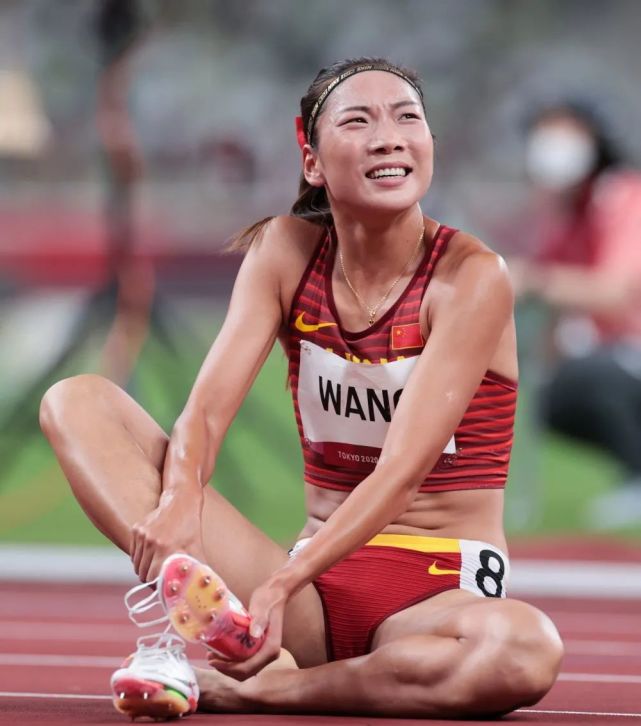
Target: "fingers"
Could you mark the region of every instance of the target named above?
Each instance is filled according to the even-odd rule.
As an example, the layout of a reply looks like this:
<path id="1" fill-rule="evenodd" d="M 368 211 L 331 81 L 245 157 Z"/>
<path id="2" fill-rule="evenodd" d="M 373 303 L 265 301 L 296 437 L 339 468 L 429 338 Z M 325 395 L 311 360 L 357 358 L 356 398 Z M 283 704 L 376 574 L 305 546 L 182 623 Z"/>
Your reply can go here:
<path id="1" fill-rule="evenodd" d="M 135 526 L 132 531 L 132 545 L 131 558 L 135 572 L 138 576 L 139 572 L 140 563 L 144 550 L 143 544 L 144 540 L 140 532 L 139 532 Z"/>
<path id="2" fill-rule="evenodd" d="M 147 582 L 156 577 L 160 571 L 162 563 L 169 554 L 176 552 L 184 552 L 191 554 L 204 561 L 203 549 L 200 537 L 200 521 L 193 512 L 187 516 L 183 516 L 183 510 L 159 506 L 132 527 L 130 555 L 136 573 L 143 582 Z"/>
<path id="3" fill-rule="evenodd" d="M 240 662 L 227 660 L 214 653 L 210 653 L 208 657 L 209 664 L 217 670 L 239 681 L 246 680 L 257 673 L 280 656 L 282 636 L 282 614 L 273 612 L 265 640 L 259 650 L 252 656 L 246 660 Z M 251 624 L 257 628 L 261 628 L 260 622 L 261 618 L 257 617 L 255 622 Z M 251 626 L 249 633 L 253 635 Z"/>
<path id="4" fill-rule="evenodd" d="M 134 569 L 141 582 L 147 582 L 156 577 L 165 558 L 168 553 L 166 546 L 149 537 L 146 531 L 142 528 L 135 526 L 132 531 L 132 539 L 131 558 Z"/>
<path id="5" fill-rule="evenodd" d="M 146 572 L 146 582 L 150 582 L 157 578 L 160 572 L 162 565 L 168 554 L 165 550 L 160 551 L 156 550 Z"/>
<path id="6" fill-rule="evenodd" d="M 260 639 L 263 635 L 268 624 L 268 621 L 264 618 L 252 618 L 250 622 L 249 631 L 250 636 L 256 639 Z"/>
<path id="7" fill-rule="evenodd" d="M 209 665 L 225 675 L 229 676 L 239 681 L 243 681 L 251 677 L 260 671 L 270 663 L 276 660 L 280 654 L 280 638 L 276 638 L 272 639 L 268 638 L 258 652 L 250 658 L 242 662 L 232 661 L 228 661 L 213 653 L 208 656 Z"/>
<path id="8" fill-rule="evenodd" d="M 279 598 L 277 592 L 276 603 L 274 601 L 274 592 L 267 588 L 260 588 L 253 593 L 248 610 L 250 616 L 249 635 L 257 639 L 265 637 L 264 641 L 257 652 L 245 661 L 229 661 L 212 652 L 208 658 L 210 665 L 226 675 L 242 681 L 254 675 L 279 657 L 282 638 L 282 628 L 284 613 L 284 601 L 278 602 Z"/>
<path id="9" fill-rule="evenodd" d="M 275 603 L 270 592 L 266 592 L 262 588 L 258 588 L 252 595 L 248 609 L 248 613 L 250 618 L 249 633 L 253 638 L 261 638 L 269 626 L 273 632 L 275 623 L 279 627 L 282 620 L 279 616 L 278 612 L 279 608 L 274 608 Z M 275 617 L 275 622 L 269 622 Z"/>
<path id="10" fill-rule="evenodd" d="M 142 553 L 139 562 L 137 573 L 142 582 L 147 582 L 150 580 L 149 573 L 150 566 L 154 557 L 154 549 L 149 542 L 145 542 L 142 547 Z"/>

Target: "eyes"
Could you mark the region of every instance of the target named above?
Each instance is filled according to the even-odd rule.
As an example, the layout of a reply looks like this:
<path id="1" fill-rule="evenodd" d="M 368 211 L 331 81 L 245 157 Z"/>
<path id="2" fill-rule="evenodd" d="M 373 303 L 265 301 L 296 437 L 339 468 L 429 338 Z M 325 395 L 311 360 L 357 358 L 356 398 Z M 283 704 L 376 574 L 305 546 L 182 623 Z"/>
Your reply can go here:
<path id="1" fill-rule="evenodd" d="M 353 124 L 357 125 L 360 124 L 368 124 L 368 119 L 363 116 L 352 116 L 339 123 L 339 126 L 343 126 Z M 412 112 L 403 112 L 399 117 L 399 121 L 408 120 L 420 120 L 419 114 Z"/>

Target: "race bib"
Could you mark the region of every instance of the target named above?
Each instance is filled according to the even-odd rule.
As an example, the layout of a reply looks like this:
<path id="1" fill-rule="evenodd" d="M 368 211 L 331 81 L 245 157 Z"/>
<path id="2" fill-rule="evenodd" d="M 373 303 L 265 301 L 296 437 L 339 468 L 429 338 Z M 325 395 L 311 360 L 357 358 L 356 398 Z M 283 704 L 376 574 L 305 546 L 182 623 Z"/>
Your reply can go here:
<path id="1" fill-rule="evenodd" d="M 300 367 L 298 386 L 298 402 L 306 444 L 323 456 L 326 463 L 358 470 L 371 470 L 378 460 L 393 413 L 397 406 L 404 387 L 418 359 L 414 357 L 382 364 L 366 364 L 349 361 L 304 339 L 301 343 Z M 443 453 L 456 453 L 455 440 L 452 436 Z"/>

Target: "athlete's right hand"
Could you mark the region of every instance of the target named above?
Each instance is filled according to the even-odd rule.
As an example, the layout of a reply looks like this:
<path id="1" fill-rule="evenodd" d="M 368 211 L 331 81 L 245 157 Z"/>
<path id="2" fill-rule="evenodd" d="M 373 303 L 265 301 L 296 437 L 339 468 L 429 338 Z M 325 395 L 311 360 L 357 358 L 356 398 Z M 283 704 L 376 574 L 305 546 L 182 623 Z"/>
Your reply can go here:
<path id="1" fill-rule="evenodd" d="M 186 553 L 201 561 L 205 561 L 201 535 L 201 519 L 202 501 L 202 497 L 176 498 L 163 502 L 153 511 L 133 526 L 130 552 L 130 556 L 136 573 L 142 582 L 148 582 L 156 578 L 165 559 L 171 554 L 178 552 Z"/>

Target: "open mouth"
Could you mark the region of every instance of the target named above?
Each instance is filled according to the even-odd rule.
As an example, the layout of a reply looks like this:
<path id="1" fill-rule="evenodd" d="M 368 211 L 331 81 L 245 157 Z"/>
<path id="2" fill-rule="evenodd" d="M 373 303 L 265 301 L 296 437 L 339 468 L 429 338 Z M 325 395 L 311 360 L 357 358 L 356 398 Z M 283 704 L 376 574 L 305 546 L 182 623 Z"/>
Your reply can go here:
<path id="1" fill-rule="evenodd" d="M 408 167 L 397 166 L 397 167 L 378 168 L 366 173 L 366 176 L 371 179 L 389 178 L 400 177 L 404 177 L 410 174 L 412 170 Z"/>

